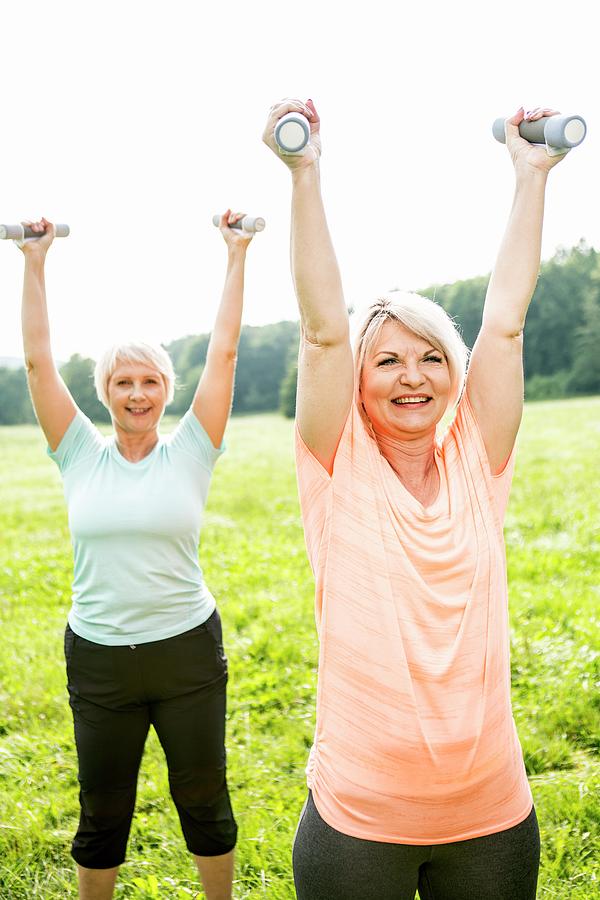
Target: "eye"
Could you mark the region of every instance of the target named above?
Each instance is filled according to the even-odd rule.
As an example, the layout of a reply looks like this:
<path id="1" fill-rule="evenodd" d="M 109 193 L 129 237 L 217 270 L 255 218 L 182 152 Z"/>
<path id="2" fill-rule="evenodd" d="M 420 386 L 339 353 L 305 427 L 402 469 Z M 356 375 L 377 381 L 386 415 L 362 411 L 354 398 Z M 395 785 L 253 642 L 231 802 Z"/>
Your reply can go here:
<path id="1" fill-rule="evenodd" d="M 424 356 L 424 361 L 427 362 L 438 363 L 438 364 L 443 362 L 443 358 L 437 355 L 431 354 L 425 357 Z"/>
<path id="2" fill-rule="evenodd" d="M 378 363 L 378 367 L 396 363 L 398 362 L 397 358 L 393 357 L 389 357 L 382 360 Z"/>

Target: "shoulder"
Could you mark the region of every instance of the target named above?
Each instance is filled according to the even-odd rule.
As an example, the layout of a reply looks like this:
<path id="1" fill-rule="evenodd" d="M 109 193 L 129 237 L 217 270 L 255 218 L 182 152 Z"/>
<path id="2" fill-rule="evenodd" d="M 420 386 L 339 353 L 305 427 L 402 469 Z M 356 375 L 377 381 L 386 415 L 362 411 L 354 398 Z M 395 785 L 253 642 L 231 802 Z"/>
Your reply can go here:
<path id="1" fill-rule="evenodd" d="M 297 421 L 295 428 L 295 441 L 296 463 L 299 474 L 310 480 L 314 479 L 327 484 L 338 483 L 347 477 L 355 464 L 368 454 L 373 440 L 355 403 L 353 402 L 343 426 L 338 445 L 335 451 L 332 474 L 327 471 L 307 445 L 303 438 Z"/>
<path id="2" fill-rule="evenodd" d="M 226 449 L 223 441 L 219 447 L 214 447 L 206 431 L 195 414 L 191 407 L 181 419 L 174 430 L 166 439 L 166 443 L 169 448 L 188 454 L 205 466 L 212 470 L 217 460 Z"/>
<path id="3" fill-rule="evenodd" d="M 58 466 L 62 473 L 79 462 L 99 454 L 103 452 L 107 444 L 106 439 L 92 422 L 78 407 L 76 412 L 57 448 L 53 452 L 48 446 L 47 454 Z"/>
<path id="4" fill-rule="evenodd" d="M 514 445 L 497 474 L 492 473 L 483 437 L 466 391 L 462 395 L 453 419 L 442 441 L 442 451 L 449 478 L 453 478 L 453 472 L 461 471 L 465 478 L 469 492 L 481 498 L 488 497 L 498 513 L 500 522 L 503 521 L 510 491 L 515 463 L 516 449 Z"/>

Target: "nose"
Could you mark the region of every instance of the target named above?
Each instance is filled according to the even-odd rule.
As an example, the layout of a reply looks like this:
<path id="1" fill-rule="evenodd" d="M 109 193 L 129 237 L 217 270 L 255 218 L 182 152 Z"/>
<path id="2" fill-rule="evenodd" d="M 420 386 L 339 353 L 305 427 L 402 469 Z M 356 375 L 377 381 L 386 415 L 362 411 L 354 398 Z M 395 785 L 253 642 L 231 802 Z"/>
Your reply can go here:
<path id="1" fill-rule="evenodd" d="M 418 387 L 424 383 L 425 378 L 416 361 L 410 359 L 402 369 L 400 376 L 400 382 L 405 385 L 414 388 Z"/>
<path id="2" fill-rule="evenodd" d="M 133 384 L 130 391 L 130 400 L 139 399 L 144 394 L 142 386 L 137 384 Z"/>

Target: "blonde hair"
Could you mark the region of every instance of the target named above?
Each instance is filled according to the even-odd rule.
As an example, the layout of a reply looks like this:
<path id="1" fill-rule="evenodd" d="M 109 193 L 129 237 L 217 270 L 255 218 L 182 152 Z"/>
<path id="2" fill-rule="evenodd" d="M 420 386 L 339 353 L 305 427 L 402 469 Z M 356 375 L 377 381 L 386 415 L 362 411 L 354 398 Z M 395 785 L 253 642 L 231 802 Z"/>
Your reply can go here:
<path id="1" fill-rule="evenodd" d="M 94 372 L 94 382 L 97 395 L 105 407 L 109 408 L 108 391 L 109 380 L 117 367 L 118 363 L 139 363 L 151 366 L 159 372 L 164 382 L 167 396 L 166 405 L 173 401 L 175 386 L 175 373 L 171 359 L 167 351 L 159 345 L 154 345 L 140 341 L 129 341 L 112 345 L 101 356 L 96 364 Z"/>
<path id="2" fill-rule="evenodd" d="M 440 305 L 434 301 L 417 293 L 394 291 L 372 303 L 358 320 L 355 333 L 354 352 L 357 391 L 359 390 L 365 358 L 386 322 L 391 321 L 398 323 L 429 343 L 444 355 L 448 365 L 450 380 L 449 408 L 458 403 L 464 387 L 469 352 L 455 323 Z"/>

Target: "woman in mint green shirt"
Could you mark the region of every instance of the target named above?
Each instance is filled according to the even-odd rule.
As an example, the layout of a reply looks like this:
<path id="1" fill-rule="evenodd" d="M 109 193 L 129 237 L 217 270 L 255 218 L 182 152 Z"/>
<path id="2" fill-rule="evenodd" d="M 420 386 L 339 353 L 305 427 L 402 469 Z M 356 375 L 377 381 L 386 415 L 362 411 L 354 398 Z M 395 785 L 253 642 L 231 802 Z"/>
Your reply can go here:
<path id="1" fill-rule="evenodd" d="M 188 848 L 195 858 L 208 900 L 226 900 L 231 897 L 236 826 L 227 791 L 224 741 L 227 667 L 218 612 L 197 560 L 201 523 L 213 466 L 223 449 L 223 437 L 230 410 L 242 311 L 245 257 L 252 235 L 227 227 L 242 217 L 228 210 L 221 218 L 220 229 L 227 246 L 228 258 L 225 285 L 208 349 L 206 363 L 191 406 L 169 438 L 161 437 L 158 429 L 165 407 L 173 397 L 174 371 L 167 353 L 161 348 L 137 342 L 111 347 L 97 363 L 95 375 L 97 394 L 110 411 L 115 434 L 106 439 L 77 407 L 52 359 L 44 281 L 45 258 L 54 236 L 54 226 L 45 219 L 31 225 L 40 237 L 20 243 L 25 259 L 22 317 L 24 349 L 29 386 L 36 414 L 63 479 L 74 553 L 73 599 L 65 635 L 68 686 L 79 762 L 80 823 L 71 848 L 78 867 L 79 895 L 84 900 L 110 900 L 125 851 L 134 808 L 138 771 L 148 730 L 153 724 L 166 754 L 171 790 Z"/>

